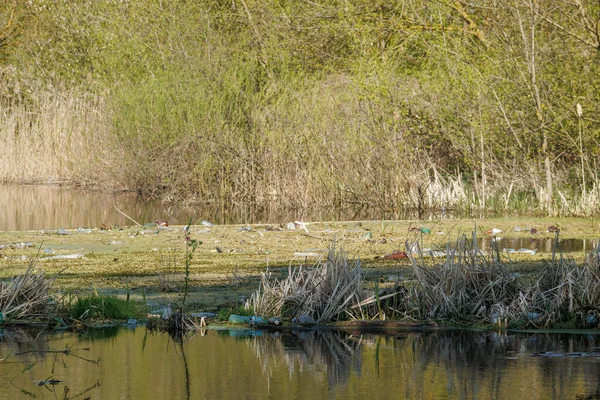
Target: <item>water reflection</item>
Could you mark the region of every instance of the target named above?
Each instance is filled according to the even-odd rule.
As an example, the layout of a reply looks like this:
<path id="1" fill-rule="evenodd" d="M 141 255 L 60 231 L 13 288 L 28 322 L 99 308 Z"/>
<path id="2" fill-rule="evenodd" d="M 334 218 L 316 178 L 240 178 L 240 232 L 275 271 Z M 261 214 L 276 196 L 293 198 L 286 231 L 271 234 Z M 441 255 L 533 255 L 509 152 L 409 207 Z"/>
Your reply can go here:
<path id="1" fill-rule="evenodd" d="M 137 329 L 115 328 L 80 334 L 67 332 L 50 334 L 20 330 L 5 331 L 0 342 L 0 398 L 87 398 L 174 398 L 303 398 L 409 398 L 550 399 L 572 398 L 587 399 L 600 398 L 600 336 L 596 334 L 540 333 L 501 334 L 493 332 L 472 332 L 462 331 L 403 333 L 395 336 L 363 335 L 339 332 L 303 331 L 285 333 L 249 331 L 201 331 L 197 335 L 179 340 L 138 327 Z"/>
<path id="2" fill-rule="evenodd" d="M 378 210 L 371 207 L 357 207 L 342 209 L 326 208 L 302 210 L 284 210 L 276 203 L 263 207 L 240 206 L 236 207 L 208 204 L 192 207 L 177 207 L 155 201 L 143 201 L 133 194 L 119 194 L 113 195 L 66 188 L 57 186 L 0 184 L 0 230 L 6 231 L 90 227 L 97 227 L 103 224 L 110 225 L 132 225 L 133 223 L 113 208 L 115 206 L 141 224 L 166 218 L 171 224 L 186 224 L 191 217 L 194 222 L 204 219 L 220 224 L 284 223 L 300 219 L 315 221 L 367 220 L 378 219 L 413 219 L 417 217 L 415 212 Z M 431 212 L 424 216 L 427 219 L 437 220 L 450 216 L 445 213 Z"/>

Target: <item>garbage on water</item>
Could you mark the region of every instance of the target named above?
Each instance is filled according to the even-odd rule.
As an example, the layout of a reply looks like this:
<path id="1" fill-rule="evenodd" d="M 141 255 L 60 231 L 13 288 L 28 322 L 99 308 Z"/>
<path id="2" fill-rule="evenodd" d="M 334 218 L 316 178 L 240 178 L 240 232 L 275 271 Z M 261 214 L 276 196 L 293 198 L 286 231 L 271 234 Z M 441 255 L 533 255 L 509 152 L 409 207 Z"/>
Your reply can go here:
<path id="1" fill-rule="evenodd" d="M 136 325 L 138 321 L 136 320 L 138 319 L 134 319 L 132 318 L 127 320 L 127 325 Z"/>
<path id="2" fill-rule="evenodd" d="M 301 315 L 297 318 L 293 318 L 292 321 L 292 323 L 296 323 L 302 325 L 312 325 L 316 324 L 316 322 L 314 318 L 308 315 Z"/>
<path id="3" fill-rule="evenodd" d="M 192 316 L 190 317 L 201 318 L 212 318 L 217 317 L 217 314 L 212 312 L 199 312 L 190 314 Z"/>
<path id="4" fill-rule="evenodd" d="M 82 227 L 78 227 L 77 230 L 78 233 L 82 233 L 87 234 L 91 233 L 94 231 L 91 229 L 87 229 Z"/>
<path id="5" fill-rule="evenodd" d="M 249 325 L 258 324 L 263 324 L 266 322 L 265 321 L 262 317 L 258 316 L 244 316 L 232 314 L 228 319 L 228 323 L 233 324 L 251 324 Z"/>
<path id="6" fill-rule="evenodd" d="M 505 232 L 501 229 L 497 228 L 493 228 L 486 231 L 485 232 L 486 235 L 496 235 L 500 233 L 504 233 Z"/>
<path id="7" fill-rule="evenodd" d="M 35 244 L 32 242 L 19 242 L 21 243 L 1 244 L 0 246 L 0 250 L 7 249 L 5 248 L 17 249 L 21 249 L 31 247 L 35 247 Z"/>
<path id="8" fill-rule="evenodd" d="M 537 250 L 533 250 L 524 248 L 521 248 L 517 250 L 517 253 L 523 254 L 534 255 L 537 253 Z"/>
<path id="9" fill-rule="evenodd" d="M 213 227 L 214 225 L 214 223 L 204 220 L 201 220 L 200 223 L 201 225 L 209 227 Z"/>
<path id="10" fill-rule="evenodd" d="M 403 251 L 398 250 L 394 250 L 391 254 L 388 254 L 384 256 L 384 259 L 403 259 L 408 257 L 407 253 Z"/>
<path id="11" fill-rule="evenodd" d="M 44 260 L 61 259 L 78 259 L 85 258 L 85 255 L 82 253 L 76 253 L 72 254 L 64 254 L 51 256 L 45 257 L 40 258 L 40 260 Z"/>
<path id="12" fill-rule="evenodd" d="M 292 255 L 295 257 L 321 257 L 322 255 L 322 254 L 314 252 L 296 252 Z"/>
<path id="13" fill-rule="evenodd" d="M 42 229 L 39 233 L 43 235 L 48 234 L 67 235 L 70 235 L 71 233 L 65 230 L 66 229 L 51 230 L 46 230 Z"/>
<path id="14" fill-rule="evenodd" d="M 541 314 L 537 312 L 530 312 L 527 314 L 527 318 L 531 321 L 535 322 L 537 320 L 541 317 Z"/>
<path id="15" fill-rule="evenodd" d="M 295 221 L 294 223 L 297 229 L 301 229 L 305 231 L 306 233 L 310 233 L 309 232 L 307 228 L 307 227 L 309 224 L 302 221 Z"/>
<path id="16" fill-rule="evenodd" d="M 280 317 L 273 317 L 268 320 L 268 324 L 277 326 L 281 325 L 282 322 Z"/>

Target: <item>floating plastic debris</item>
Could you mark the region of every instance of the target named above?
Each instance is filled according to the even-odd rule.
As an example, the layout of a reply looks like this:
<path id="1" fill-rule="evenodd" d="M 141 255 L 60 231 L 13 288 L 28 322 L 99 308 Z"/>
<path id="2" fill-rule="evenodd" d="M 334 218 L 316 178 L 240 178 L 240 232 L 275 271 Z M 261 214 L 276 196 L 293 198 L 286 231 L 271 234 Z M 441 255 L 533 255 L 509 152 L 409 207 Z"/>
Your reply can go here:
<path id="1" fill-rule="evenodd" d="M 85 257 L 86 256 L 82 253 L 73 253 L 75 254 L 57 255 L 39 258 L 42 260 L 62 259 L 80 259 Z"/>
<path id="2" fill-rule="evenodd" d="M 383 257 L 385 259 L 404 259 L 408 257 L 407 253 L 403 251 L 398 250 L 394 250 L 391 254 L 388 254 Z"/>
<path id="3" fill-rule="evenodd" d="M 91 229 L 87 229 L 82 227 L 78 227 L 77 230 L 78 233 L 82 233 L 87 234 L 91 233 L 94 231 Z"/>
<path id="4" fill-rule="evenodd" d="M 201 225 L 209 227 L 213 227 L 214 225 L 214 223 L 204 220 L 201 220 L 200 223 Z"/>
<path id="5" fill-rule="evenodd" d="M 496 235 L 500 233 L 504 233 L 505 232 L 501 229 L 497 228 L 493 228 L 486 231 L 485 232 L 486 235 Z"/>
<path id="6" fill-rule="evenodd" d="M 294 255 L 294 257 L 321 257 L 322 255 L 322 254 L 314 252 L 296 252 L 292 255 Z"/>
<path id="7" fill-rule="evenodd" d="M 32 242 L 18 242 L 20 243 L 16 243 L 6 244 L 0 245 L 0 250 L 2 250 L 6 248 L 17 249 L 21 249 L 31 247 L 35 247 L 35 244 Z"/>
<path id="8" fill-rule="evenodd" d="M 534 255 L 537 253 L 537 250 L 528 249 L 524 248 L 522 248 L 517 250 L 517 253 L 523 254 Z"/>

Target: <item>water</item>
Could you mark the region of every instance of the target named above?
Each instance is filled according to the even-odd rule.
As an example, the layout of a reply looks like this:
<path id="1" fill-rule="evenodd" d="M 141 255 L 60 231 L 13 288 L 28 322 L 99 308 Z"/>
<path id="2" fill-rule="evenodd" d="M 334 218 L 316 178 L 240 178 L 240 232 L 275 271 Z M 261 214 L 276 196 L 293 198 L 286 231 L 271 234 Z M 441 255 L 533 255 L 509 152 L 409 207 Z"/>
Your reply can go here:
<path id="1" fill-rule="evenodd" d="M 187 224 L 191 217 L 193 222 L 203 219 L 219 224 L 278 223 L 284 223 L 300 219 L 308 221 L 325 221 L 395 219 L 417 218 L 412 212 L 393 212 L 377 210 L 371 207 L 357 207 L 349 209 L 338 209 L 326 208 L 310 210 L 283 210 L 276 204 L 266 208 L 242 206 L 237 207 L 208 204 L 191 207 L 178 207 L 156 201 L 144 201 L 134 194 L 107 194 L 74 189 L 57 186 L 0 184 L 0 230 L 8 231 L 89 227 L 97 227 L 101 225 L 134 225 L 134 223 L 118 212 L 114 206 L 141 224 L 166 218 L 170 224 Z M 427 216 L 435 220 L 446 215 L 432 213 Z"/>
<path id="2" fill-rule="evenodd" d="M 527 399 L 600 398 L 600 334 L 526 333 L 504 335 L 492 332 L 455 331 L 434 333 L 402 333 L 395 336 L 363 335 L 312 331 L 283 334 L 251 331 L 202 331 L 180 343 L 165 334 L 148 332 L 144 327 L 135 328 L 114 327 L 80 334 L 75 333 L 41 334 L 37 331 L 6 330 L 0 343 L 0 356 L 4 359 L 0 366 L 0 398 L 12 399 L 23 398 L 51 399 L 58 398 L 123 399 L 256 399 L 271 398 L 322 399 L 387 399 L 391 398 L 424 399 L 462 398 L 491 399 Z"/>

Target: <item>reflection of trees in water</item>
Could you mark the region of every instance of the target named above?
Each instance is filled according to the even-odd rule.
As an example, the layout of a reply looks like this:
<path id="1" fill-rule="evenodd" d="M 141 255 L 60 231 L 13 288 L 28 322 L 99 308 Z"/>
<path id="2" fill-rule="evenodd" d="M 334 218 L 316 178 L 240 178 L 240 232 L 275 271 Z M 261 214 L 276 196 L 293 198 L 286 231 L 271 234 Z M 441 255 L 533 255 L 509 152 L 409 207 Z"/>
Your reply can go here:
<path id="1" fill-rule="evenodd" d="M 494 332 L 458 332 L 410 334 L 399 339 L 413 349 L 414 361 L 411 382 L 425 384 L 425 372 L 432 366 L 443 366 L 446 373 L 448 391 L 460 397 L 476 397 L 480 395 L 492 398 L 502 398 L 502 386 L 506 390 L 507 381 L 501 386 L 503 379 L 515 379 L 514 383 L 530 385 L 532 390 L 541 385 L 550 391 L 553 398 L 573 398 L 577 394 L 572 392 L 573 386 L 567 385 L 576 377 L 585 377 L 586 381 L 585 393 L 579 394 L 577 398 L 600 398 L 600 365 L 590 358 L 590 362 L 574 363 L 578 358 L 589 357 L 589 352 L 598 351 L 599 336 L 591 335 L 553 334 L 501 334 Z M 516 361 L 525 359 L 533 364 L 521 364 L 515 365 Z M 489 393 L 479 393 L 480 388 L 489 388 Z M 569 354 L 577 352 L 588 353 L 583 355 Z M 512 369 L 516 374 L 509 374 Z"/>
<path id="2" fill-rule="evenodd" d="M 349 339 L 347 334 L 341 332 L 321 331 L 315 330 L 313 331 L 297 331 L 283 334 L 275 333 L 256 336 L 250 341 L 261 363 L 263 373 L 270 379 L 274 370 L 280 368 L 283 364 L 287 367 L 290 377 L 297 371 L 310 371 L 315 374 L 326 375 L 329 387 L 333 388 L 338 385 L 347 385 L 352 369 L 359 375 L 361 370 L 362 360 L 359 342 Z"/>

